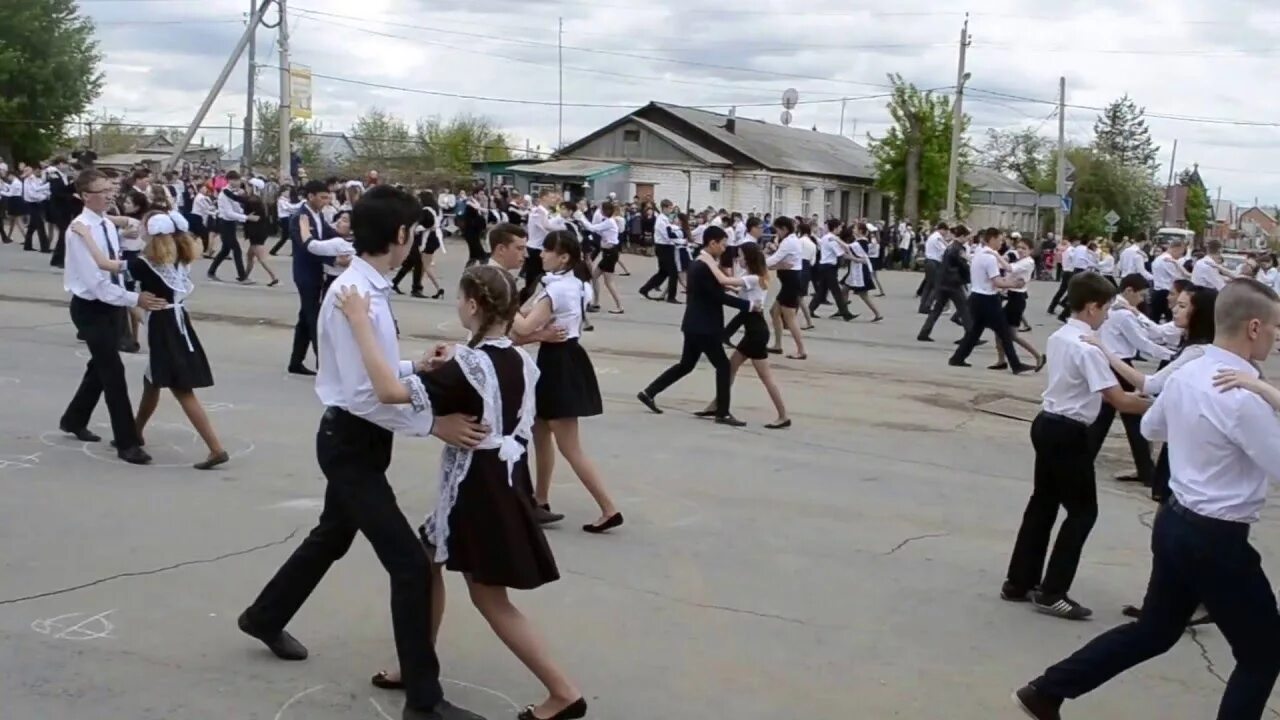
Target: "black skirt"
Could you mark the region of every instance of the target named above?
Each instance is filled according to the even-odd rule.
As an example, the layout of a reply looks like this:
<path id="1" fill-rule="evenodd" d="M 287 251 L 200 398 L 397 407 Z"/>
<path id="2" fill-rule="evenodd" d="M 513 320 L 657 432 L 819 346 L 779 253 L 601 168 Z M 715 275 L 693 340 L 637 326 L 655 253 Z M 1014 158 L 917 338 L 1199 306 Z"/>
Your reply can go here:
<path id="1" fill-rule="evenodd" d="M 27 215 L 27 205 L 21 196 L 11 196 L 6 199 L 8 214 L 11 216 L 19 217 Z"/>
<path id="2" fill-rule="evenodd" d="M 743 337 L 735 349 L 750 360 L 763 360 L 768 358 L 767 350 L 770 338 L 770 331 L 762 313 L 758 312 L 742 311 L 740 315 L 744 331 Z"/>
<path id="3" fill-rule="evenodd" d="M 449 517 L 448 558 L 444 565 L 449 570 L 469 574 L 477 583 L 529 591 L 560 578 L 553 554 L 541 527 L 534 516 L 534 502 L 526 455 L 514 468 L 513 482 L 508 481 L 506 463 L 500 459 L 496 450 L 481 450 L 474 453 L 468 474 L 460 484 L 456 500 Z M 432 551 L 424 528 L 419 529 L 423 542 Z"/>
<path id="4" fill-rule="evenodd" d="M 615 273 L 620 253 L 618 245 L 613 247 L 603 249 L 598 265 L 601 272 L 608 273 Z"/>
<path id="5" fill-rule="evenodd" d="M 1007 299 L 1004 308 L 1005 317 L 1010 327 L 1015 331 L 1022 326 L 1023 318 L 1028 300 L 1028 295 L 1024 292 L 1011 292 L 1007 293 Z"/>
<path id="6" fill-rule="evenodd" d="M 781 287 L 777 299 L 778 304 L 783 307 L 793 309 L 798 308 L 801 295 L 802 275 L 802 270 L 778 270 L 777 274 Z"/>
<path id="7" fill-rule="evenodd" d="M 597 416 L 603 413 L 603 405 L 595 370 L 587 353 L 576 337 L 559 343 L 544 343 L 540 345 L 536 363 L 541 373 L 535 389 L 537 418 L 546 420 L 576 418 Z"/>
<path id="8" fill-rule="evenodd" d="M 439 251 L 441 244 L 437 233 L 431 232 L 427 234 L 425 244 L 421 252 L 428 255 L 431 255 Z"/>
<path id="9" fill-rule="evenodd" d="M 146 325 L 149 357 L 147 380 L 154 386 L 179 390 L 190 390 L 214 386 L 214 380 L 208 360 L 188 314 L 183 308 L 152 311 L 148 316 Z M 178 313 L 182 313 L 186 334 L 185 338 L 178 323 Z"/>

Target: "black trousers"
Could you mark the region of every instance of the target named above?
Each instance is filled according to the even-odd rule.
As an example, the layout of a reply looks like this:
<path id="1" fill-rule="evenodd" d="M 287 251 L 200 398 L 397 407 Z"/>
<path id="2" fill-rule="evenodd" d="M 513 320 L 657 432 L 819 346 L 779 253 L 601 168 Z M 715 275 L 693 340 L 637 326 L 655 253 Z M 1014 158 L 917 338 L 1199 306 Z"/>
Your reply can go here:
<path id="1" fill-rule="evenodd" d="M 65 248 L 66 234 L 73 218 L 70 215 L 66 209 L 59 209 L 53 219 L 58 231 L 58 235 L 53 248 L 50 265 L 54 267 L 63 267 L 65 263 Z"/>
<path id="2" fill-rule="evenodd" d="M 930 337 L 938 320 L 944 312 L 949 302 L 955 306 L 955 314 L 960 320 L 967 333 L 973 325 L 973 319 L 970 314 L 966 294 L 961 286 L 940 285 L 935 289 L 932 306 L 926 319 L 917 337 L 924 338 Z"/>
<path id="3" fill-rule="evenodd" d="M 11 243 L 12 239 L 8 234 L 8 211 L 9 207 L 8 198 L 0 199 L 0 242 L 7 244 Z"/>
<path id="4" fill-rule="evenodd" d="M 317 338 L 318 317 L 323 296 L 320 287 L 312 285 L 298 285 L 297 289 L 299 297 L 300 307 L 295 328 L 292 350 L 288 367 L 297 367 L 303 365 L 309 348 L 316 352 L 318 361 Z"/>
<path id="5" fill-rule="evenodd" d="M 1031 684 L 1039 691 L 1055 698 L 1075 698 L 1090 692 L 1121 673 L 1170 650 L 1184 634 L 1186 626 L 1198 605 L 1203 604 L 1230 646 L 1236 664 L 1227 681 L 1217 716 L 1218 720 L 1259 720 L 1266 711 L 1266 704 L 1280 672 L 1280 616 L 1272 586 L 1260 564 L 1260 556 L 1248 541 L 1248 525 L 1201 517 L 1172 500 L 1155 515 L 1151 540 L 1152 569 L 1140 619 L 1103 633 L 1068 658 L 1051 667 Z"/>
<path id="6" fill-rule="evenodd" d="M 316 455 L 327 482 L 323 509 L 317 525 L 263 589 L 246 613 L 248 621 L 258 631 L 272 634 L 284 629 L 321 581 L 332 564 L 346 554 L 358 531 L 367 539 L 390 577 L 392 622 L 401 672 L 405 682 L 408 707 L 430 711 L 442 700 L 438 660 L 432 644 L 430 625 L 431 606 L 429 562 L 422 544 L 401 511 L 385 474 L 391 460 L 393 433 L 337 408 L 327 409 L 316 434 Z"/>
<path id="7" fill-rule="evenodd" d="M 40 252 L 50 252 L 50 243 L 46 227 L 47 217 L 47 202 L 27 203 L 28 213 L 26 231 L 24 241 L 24 250 L 34 250 L 32 239 L 33 232 L 39 235 Z"/>
<path id="8" fill-rule="evenodd" d="M 290 242 L 289 227 L 289 218 L 279 218 L 279 229 L 280 237 L 268 253 L 275 256 L 283 246 Z"/>
<path id="9" fill-rule="evenodd" d="M 127 383 L 119 348 L 120 342 L 118 321 L 122 308 L 102 302 L 73 297 L 70 304 L 70 315 L 79 337 L 86 342 L 90 355 L 81 383 L 60 420 L 60 425 L 71 430 L 86 429 L 101 396 L 105 399 L 111 422 L 113 435 L 118 451 L 139 446 L 139 440 L 128 392 Z"/>
<path id="10" fill-rule="evenodd" d="M 989 328 L 995 332 L 997 339 L 1003 349 L 1011 370 L 1017 371 L 1025 367 L 1017 356 L 1012 337 L 1012 330 L 1009 326 L 998 294 L 969 293 L 968 305 L 972 320 L 964 337 L 951 358 L 952 364 L 965 361 L 977 345 L 983 331 Z"/>
<path id="11" fill-rule="evenodd" d="M 415 240 L 411 246 L 409 253 L 394 277 L 393 285 L 398 287 L 399 284 L 406 275 L 412 272 L 412 291 L 419 293 L 423 291 L 424 264 L 421 249 L 421 240 Z"/>
<path id="12" fill-rule="evenodd" d="M 667 284 L 666 299 L 670 301 L 676 300 L 676 293 L 678 273 L 676 265 L 675 245 L 654 245 L 655 256 L 658 264 L 657 272 L 641 287 L 640 292 L 646 294 L 660 287 L 665 280 Z"/>
<path id="13" fill-rule="evenodd" d="M 837 307 L 837 316 L 847 316 L 851 314 L 849 310 L 846 296 L 840 289 L 838 275 L 838 266 L 834 264 L 820 264 L 813 267 L 814 287 L 814 294 L 809 306 L 810 315 L 814 315 L 819 307 L 827 302 L 828 294 L 834 296 L 834 301 Z"/>
<path id="14" fill-rule="evenodd" d="M 1152 498 L 1162 502 L 1170 497 L 1169 483 L 1171 474 L 1167 442 L 1162 447 L 1157 459 L 1152 479 L 1151 492 Z"/>
<path id="15" fill-rule="evenodd" d="M 1069 307 L 1066 303 L 1066 296 L 1071 278 L 1075 275 L 1075 271 L 1062 271 L 1060 275 L 1060 281 L 1059 286 L 1052 298 L 1047 311 L 1052 314 L 1060 304 L 1064 306 L 1064 310 L 1069 313 Z"/>
<path id="16" fill-rule="evenodd" d="M 540 282 L 544 272 L 540 249 L 528 248 L 524 262 L 522 266 L 521 273 L 524 278 L 524 285 L 520 293 L 520 299 L 522 304 L 532 297 Z"/>
<path id="17" fill-rule="evenodd" d="M 208 269 L 208 273 L 210 277 L 216 276 L 217 269 L 224 260 L 231 254 L 236 268 L 238 280 L 244 279 L 246 275 L 243 259 L 242 251 L 236 231 L 237 223 L 229 221 L 219 220 L 219 227 L 221 246 L 219 251 Z"/>
<path id="18" fill-rule="evenodd" d="M 1148 317 L 1154 322 L 1160 323 L 1172 318 L 1172 311 L 1169 305 L 1170 290 L 1157 290 L 1153 289 L 1150 293 L 1147 310 Z"/>
<path id="19" fill-rule="evenodd" d="M 1154 468 L 1149 441 L 1141 433 L 1141 415 L 1120 414 L 1139 480 L 1145 485 L 1150 486 L 1153 480 Z M 1092 450 L 1095 461 L 1110 430 L 1116 415 L 1116 409 L 1105 401 L 1098 417 L 1090 427 Z M 1136 388 L 1116 373 L 1120 386 L 1127 392 L 1132 392 Z M 1125 359 L 1125 363 L 1132 366 L 1132 359 Z"/>
<path id="20" fill-rule="evenodd" d="M 468 228 L 464 234 L 464 238 L 467 244 L 469 256 L 465 266 L 469 267 L 476 264 L 484 264 L 488 259 L 487 253 L 485 253 L 482 241 L 483 229 L 476 229 Z M 529 250 L 530 255 L 535 251 Z"/>
<path id="21" fill-rule="evenodd" d="M 715 369 L 716 377 L 716 417 L 727 417 L 730 413 L 730 395 L 731 387 L 730 364 L 722 346 L 723 336 L 685 333 L 681 357 L 677 364 L 667 369 L 645 389 L 645 393 L 653 398 L 692 372 L 695 368 L 700 356 L 705 355 Z"/>
<path id="22" fill-rule="evenodd" d="M 1007 580 L 1017 588 L 1028 591 L 1037 587 L 1050 596 L 1067 594 L 1077 571 L 1083 547 L 1097 517 L 1096 481 L 1087 425 L 1064 417 L 1041 412 L 1032 423 L 1031 438 L 1035 453 L 1033 492 L 1027 504 L 1009 565 Z M 1059 507 L 1065 508 L 1067 515 L 1059 531 L 1047 568 L 1044 561 Z"/>
<path id="23" fill-rule="evenodd" d="M 918 310 L 919 314 L 924 314 L 928 313 L 932 303 L 932 297 L 937 286 L 938 276 L 941 269 L 941 263 L 934 260 L 926 260 L 924 266 L 924 277 L 918 292 L 920 298 Z"/>

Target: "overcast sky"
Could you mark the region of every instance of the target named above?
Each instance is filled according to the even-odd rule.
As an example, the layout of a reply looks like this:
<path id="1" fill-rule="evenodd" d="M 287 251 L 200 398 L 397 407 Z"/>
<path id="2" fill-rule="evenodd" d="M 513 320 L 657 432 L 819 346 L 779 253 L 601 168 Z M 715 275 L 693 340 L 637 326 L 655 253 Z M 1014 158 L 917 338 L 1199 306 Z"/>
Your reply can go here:
<path id="1" fill-rule="evenodd" d="M 849 97 L 843 131 L 861 142 L 885 129 L 884 97 L 887 73 L 897 72 L 918 86 L 952 92 L 963 12 L 933 12 L 936 1 L 805 0 L 803 15 L 781 0 L 460 0 L 448 4 L 423 0 L 289 0 L 293 62 L 310 65 L 314 73 L 388 87 L 315 78 L 315 115 L 326 130 L 346 130 L 360 113 L 375 105 L 409 119 L 465 113 L 487 116 L 517 140 L 545 150 L 579 137 L 651 100 L 713 108 L 778 123 L 782 90 L 795 87 L 802 103 L 794 112 L 796 126 L 839 132 L 842 97 Z M 1097 108 L 1127 92 L 1150 113 L 1268 124 L 1264 126 L 1149 119 L 1167 174 L 1174 138 L 1178 139 L 1177 168 L 1198 162 L 1211 193 L 1244 203 L 1280 203 L 1280 8 L 1254 0 L 1115 0 L 1107 10 L 1082 0 L 970 0 L 969 90 L 965 102 L 977 144 L 986 128 L 1032 126 L 1054 137 L 1057 120 L 1051 117 L 1059 76 L 1067 77 L 1067 109 L 1066 133 L 1071 140 L 1088 142 Z M 81 0 L 82 10 L 98 22 L 107 80 L 97 108 L 142 123 L 188 123 L 242 31 L 249 0 Z M 242 59 L 205 122 L 213 126 L 243 123 L 248 67 Z M 276 31 L 259 29 L 259 97 L 278 98 Z M 558 111 L 557 18 L 563 16 L 564 111 L 562 131 Z M 226 145 L 226 132 L 209 130 L 207 141 Z M 522 100 L 518 104 L 447 95 Z"/>

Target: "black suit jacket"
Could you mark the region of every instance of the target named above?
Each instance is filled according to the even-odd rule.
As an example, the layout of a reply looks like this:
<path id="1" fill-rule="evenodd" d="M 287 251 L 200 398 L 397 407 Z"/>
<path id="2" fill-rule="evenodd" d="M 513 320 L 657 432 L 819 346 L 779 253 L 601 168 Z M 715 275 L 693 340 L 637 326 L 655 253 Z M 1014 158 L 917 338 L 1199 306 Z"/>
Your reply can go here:
<path id="1" fill-rule="evenodd" d="M 711 335 L 718 336 L 724 333 L 724 322 L 723 307 L 728 306 L 743 310 L 750 310 L 750 303 L 725 291 L 710 268 L 704 262 L 695 259 L 689 268 L 687 277 L 688 291 L 685 311 L 681 329 L 685 334 Z"/>
<path id="2" fill-rule="evenodd" d="M 956 288 L 962 287 L 970 282 L 970 271 L 964 243 L 951 242 L 948 246 L 943 255 L 938 283 L 941 287 Z"/>

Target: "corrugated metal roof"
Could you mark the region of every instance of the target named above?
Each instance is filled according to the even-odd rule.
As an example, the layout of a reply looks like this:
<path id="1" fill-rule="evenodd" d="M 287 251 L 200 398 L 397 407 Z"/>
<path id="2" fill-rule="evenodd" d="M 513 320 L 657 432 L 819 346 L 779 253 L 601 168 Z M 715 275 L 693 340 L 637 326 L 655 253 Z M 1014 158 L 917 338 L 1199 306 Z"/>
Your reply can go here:
<path id="1" fill-rule="evenodd" d="M 977 191 L 1009 193 L 1035 193 L 1035 190 L 1015 180 L 1009 178 L 995 169 L 978 166 L 968 168 L 963 177 L 964 182 L 970 186 L 972 190 Z"/>
<path id="2" fill-rule="evenodd" d="M 589 179 L 606 175 L 625 169 L 626 164 L 567 158 L 541 162 L 536 162 L 525 165 L 511 166 L 509 171 L 514 173 L 557 177 Z"/>
<path id="3" fill-rule="evenodd" d="M 738 117 L 734 133 L 730 133 L 725 127 L 729 116 L 692 108 L 655 102 L 653 106 L 667 112 L 760 163 L 763 168 L 800 173 L 870 179 L 875 177 L 874 162 L 868 150 L 848 138 L 842 136 L 766 123 L 762 121 Z"/>
<path id="4" fill-rule="evenodd" d="M 643 126 L 678 148 L 690 154 L 694 157 L 708 164 L 715 164 L 732 165 L 731 161 L 716 153 L 658 124 L 638 116 L 632 116 L 632 120 Z"/>

